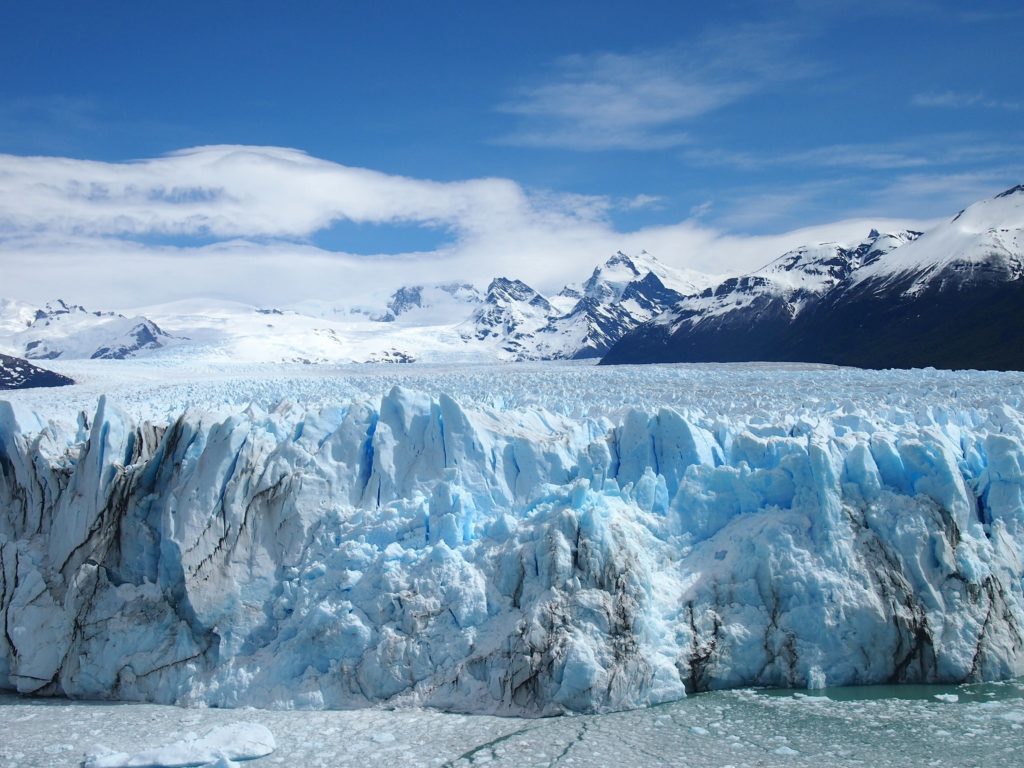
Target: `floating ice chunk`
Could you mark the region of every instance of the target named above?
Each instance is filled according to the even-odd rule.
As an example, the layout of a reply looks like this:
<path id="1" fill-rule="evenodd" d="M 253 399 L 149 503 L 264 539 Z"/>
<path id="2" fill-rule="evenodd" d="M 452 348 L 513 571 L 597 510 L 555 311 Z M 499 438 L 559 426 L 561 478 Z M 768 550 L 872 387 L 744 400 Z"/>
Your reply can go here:
<path id="1" fill-rule="evenodd" d="M 959 696 L 956 694 L 936 694 L 932 697 L 937 700 L 944 703 L 957 703 L 959 700 Z"/>
<path id="2" fill-rule="evenodd" d="M 82 768 L 183 768 L 208 765 L 226 765 L 225 761 L 251 760 L 271 754 L 276 748 L 275 736 L 264 726 L 257 723 L 236 723 L 215 728 L 201 738 L 186 739 L 161 747 L 132 754 L 124 753 L 93 754 L 86 757 Z"/>

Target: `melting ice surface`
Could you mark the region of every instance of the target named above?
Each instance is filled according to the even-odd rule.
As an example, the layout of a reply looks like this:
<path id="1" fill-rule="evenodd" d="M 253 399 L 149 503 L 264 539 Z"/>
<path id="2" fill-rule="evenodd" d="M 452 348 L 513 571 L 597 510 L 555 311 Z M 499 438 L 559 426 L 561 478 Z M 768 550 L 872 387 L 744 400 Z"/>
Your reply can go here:
<path id="1" fill-rule="evenodd" d="M 920 371 L 873 372 L 793 366 L 680 366 L 609 369 L 572 365 L 395 370 L 330 368 L 210 369 L 185 374 L 129 364 L 122 366 L 63 367 L 84 386 L 12 395 L 0 407 L 0 683 L 21 692 L 229 707 L 307 708 L 424 705 L 450 711 L 519 715 L 619 710 L 674 701 L 693 691 L 760 685 L 810 689 L 859 684 L 1003 680 L 1024 674 L 1024 374 Z"/>

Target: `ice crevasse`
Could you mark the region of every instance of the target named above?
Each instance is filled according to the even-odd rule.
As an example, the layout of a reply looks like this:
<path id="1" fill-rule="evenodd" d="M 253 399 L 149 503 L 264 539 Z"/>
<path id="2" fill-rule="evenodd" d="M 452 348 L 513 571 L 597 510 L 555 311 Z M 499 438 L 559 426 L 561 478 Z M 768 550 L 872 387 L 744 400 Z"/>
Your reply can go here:
<path id="1" fill-rule="evenodd" d="M 225 413 L 193 409 L 164 424 L 138 423 L 104 398 L 93 416 L 64 426 L 5 401 L 0 406 L 0 686 L 33 693 L 224 706 L 355 707 L 381 702 L 427 705 L 457 711 L 534 715 L 643 706 L 678 698 L 691 691 L 750 685 L 805 687 L 893 682 L 999 679 L 1024 674 L 1024 416 L 1006 405 L 966 410 L 934 409 L 885 422 L 852 407 L 760 424 L 691 409 L 625 410 L 609 416 L 571 418 L 536 407 L 504 411 L 396 387 L 385 396 L 311 411 L 286 403 Z"/>

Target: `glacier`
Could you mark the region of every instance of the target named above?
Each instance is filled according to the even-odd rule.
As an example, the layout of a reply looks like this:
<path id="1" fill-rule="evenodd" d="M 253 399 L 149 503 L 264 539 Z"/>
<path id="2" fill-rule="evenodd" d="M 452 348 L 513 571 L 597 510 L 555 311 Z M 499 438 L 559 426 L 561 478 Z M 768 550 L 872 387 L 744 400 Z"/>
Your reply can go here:
<path id="1" fill-rule="evenodd" d="M 1024 381 L 1020 374 L 676 366 L 618 370 L 539 366 L 520 375 L 500 366 L 444 377 L 354 375 L 334 384 L 343 395 L 242 401 L 251 392 L 222 382 L 203 398 L 187 386 L 181 407 L 163 418 L 139 411 L 112 392 L 75 420 L 31 393 L 0 402 L 0 687 L 26 693 L 226 707 L 351 708 L 383 703 L 476 713 L 534 715 L 626 709 L 683 698 L 688 692 L 756 685 L 805 688 L 890 682 L 955 682 L 1004 679 L 1024 674 Z"/>

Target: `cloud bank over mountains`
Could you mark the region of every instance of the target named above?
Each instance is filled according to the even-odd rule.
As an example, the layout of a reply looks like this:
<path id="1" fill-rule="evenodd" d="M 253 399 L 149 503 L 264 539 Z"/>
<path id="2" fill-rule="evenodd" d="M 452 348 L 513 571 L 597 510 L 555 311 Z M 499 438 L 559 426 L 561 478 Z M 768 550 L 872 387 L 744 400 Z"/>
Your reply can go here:
<path id="1" fill-rule="evenodd" d="M 853 220 L 771 236 L 730 235 L 695 218 L 629 231 L 616 229 L 612 214 L 658 202 L 652 197 L 618 198 L 527 189 L 508 178 L 483 178 L 442 182 L 396 175 L 329 162 L 295 149 L 226 145 L 191 148 L 152 159 L 113 163 L 55 157 L 0 156 L 0 265 L 5 276 L 2 294 L 38 301 L 58 295 L 108 306 L 124 307 L 194 296 L 215 296 L 259 303 L 295 301 L 308 298 L 345 299 L 390 290 L 402 283 L 453 280 L 484 282 L 499 274 L 516 274 L 542 290 L 556 290 L 616 250 L 652 252 L 667 264 L 720 274 L 754 268 L 791 247 L 823 239 L 857 239 L 873 226 L 920 226 L 922 222 Z M 422 229 L 425 247 L 394 253 L 334 251 L 316 245 L 316 237 L 339 225 Z"/>

